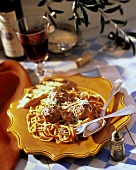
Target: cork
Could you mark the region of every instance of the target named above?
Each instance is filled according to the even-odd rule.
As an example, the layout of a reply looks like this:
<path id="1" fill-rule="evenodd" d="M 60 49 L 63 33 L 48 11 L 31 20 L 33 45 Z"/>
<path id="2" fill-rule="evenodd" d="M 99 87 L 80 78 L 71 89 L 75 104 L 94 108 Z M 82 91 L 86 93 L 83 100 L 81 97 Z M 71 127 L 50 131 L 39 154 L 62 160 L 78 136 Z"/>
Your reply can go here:
<path id="1" fill-rule="evenodd" d="M 76 61 L 77 67 L 82 67 L 83 66 L 92 60 L 92 56 L 88 53 L 86 53 L 84 54 L 77 59 L 76 59 L 75 63 Z"/>

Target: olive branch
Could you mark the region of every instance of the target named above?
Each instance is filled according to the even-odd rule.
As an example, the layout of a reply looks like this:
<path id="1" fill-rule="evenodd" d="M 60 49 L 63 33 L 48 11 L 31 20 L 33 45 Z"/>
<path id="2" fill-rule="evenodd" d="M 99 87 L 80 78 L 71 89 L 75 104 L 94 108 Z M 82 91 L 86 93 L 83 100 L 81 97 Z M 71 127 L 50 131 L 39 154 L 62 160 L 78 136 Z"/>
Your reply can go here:
<path id="1" fill-rule="evenodd" d="M 106 25 L 108 24 L 112 24 L 115 28 L 115 37 L 114 44 L 116 45 L 118 41 L 119 35 L 123 36 L 124 42 L 124 46 L 123 44 L 122 49 L 125 47 L 125 42 L 129 43 L 134 55 L 136 54 L 136 51 L 135 46 L 132 40 L 132 36 L 134 38 L 136 38 L 136 33 L 134 32 L 127 32 L 122 29 L 122 27 L 126 26 L 127 22 L 128 21 L 124 21 L 116 19 L 112 19 L 107 15 L 113 13 L 118 12 L 122 15 L 124 14 L 123 7 L 122 9 L 122 4 L 128 3 L 130 0 L 85 0 L 66 0 L 68 2 L 72 2 L 72 16 L 67 19 L 74 22 L 75 29 L 78 33 L 79 29 L 79 28 L 83 23 L 87 28 L 90 23 L 87 12 L 99 13 L 100 15 L 100 33 L 101 35 L 104 31 Z M 54 2 L 59 3 L 65 0 L 50 0 L 51 1 L 46 0 L 42 0 L 38 3 L 38 7 L 43 6 L 45 6 L 45 16 L 48 16 L 52 24 L 56 27 L 57 27 L 55 20 L 56 19 L 58 14 L 60 14 L 64 13 L 64 11 L 52 8 L 51 5 Z"/>

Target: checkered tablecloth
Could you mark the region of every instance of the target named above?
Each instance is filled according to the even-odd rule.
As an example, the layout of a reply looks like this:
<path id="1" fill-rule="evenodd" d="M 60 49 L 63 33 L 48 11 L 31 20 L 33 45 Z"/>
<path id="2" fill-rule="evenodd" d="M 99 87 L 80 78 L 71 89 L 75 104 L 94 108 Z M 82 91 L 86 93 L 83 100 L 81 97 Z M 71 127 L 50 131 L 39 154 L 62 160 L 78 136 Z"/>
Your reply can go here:
<path id="1" fill-rule="evenodd" d="M 16 170 L 46 170 L 44 169 L 51 170 L 75 170 L 75 169 L 79 170 L 108 169 L 112 170 L 113 169 L 135 169 L 136 161 L 136 147 L 135 149 L 136 143 L 136 115 L 133 115 L 130 121 L 127 126 L 122 129 L 122 132 L 124 136 L 126 154 L 126 158 L 120 162 L 115 162 L 110 159 L 110 143 L 108 143 L 101 148 L 100 152 L 96 155 L 81 159 L 69 158 L 64 158 L 59 160 L 55 162 L 44 156 L 27 155 L 23 153 L 17 165 Z M 136 95 L 136 74 L 135 70 L 136 66 L 136 58 L 132 56 L 132 52 L 128 51 L 116 50 L 115 51 L 99 53 L 95 55 L 92 61 L 85 66 L 84 65 L 85 69 L 81 68 L 77 71 L 82 73 L 82 75 L 92 77 L 99 76 L 103 76 L 108 79 L 112 82 L 119 78 L 123 80 L 123 84 L 121 90 L 119 90 L 125 94 L 125 105 L 131 104 L 135 105 Z M 99 38 L 93 39 L 87 39 L 86 41 L 88 45 L 89 52 L 93 51 L 98 48 L 99 48 L 103 45 L 102 41 L 105 41 L 105 37 L 103 38 Z M 80 52 L 78 49 L 74 49 L 73 54 L 78 56 L 85 52 L 85 49 L 80 49 Z M 36 79 L 34 79 L 32 70 L 27 70 L 30 76 L 35 84 Z M 66 57 L 65 60 L 70 59 L 70 58 Z M 64 61 L 65 65 L 67 63 Z"/>
<path id="2" fill-rule="evenodd" d="M 74 48 L 70 54 L 65 56 L 57 56 L 56 60 L 58 59 L 59 61 L 64 60 L 61 64 L 63 67 L 63 64 L 69 64 L 73 58 L 77 58 L 86 52 L 89 52 L 93 57 L 92 61 L 84 66 L 84 67 L 77 70 L 73 73 L 79 72 L 88 77 L 103 76 L 108 79 L 112 82 L 119 78 L 123 80 L 123 84 L 121 90 L 119 90 L 125 94 L 125 99 L 124 101 L 125 105 L 131 104 L 136 105 L 136 57 L 132 55 L 132 51 L 127 51 L 116 49 L 112 51 L 98 52 L 103 46 L 106 43 L 107 39 L 105 35 L 101 36 L 100 35 L 90 38 L 89 34 L 91 34 L 90 30 L 86 30 L 84 33 L 85 40 L 88 46 L 82 48 L 78 47 Z M 124 169 L 122 170 L 131 169 L 136 169 L 136 115 L 132 115 L 130 122 L 121 130 L 123 134 L 126 153 L 126 157 L 123 161 L 117 162 L 110 159 L 110 143 L 105 144 L 101 149 L 98 154 L 94 156 L 90 156 L 86 158 L 79 159 L 71 158 L 64 158 L 59 160 L 55 162 L 47 157 L 40 155 L 36 155 L 26 154 L 22 151 L 21 157 L 15 169 L 16 170 L 100 170 L 104 169 L 111 170 L 117 170 Z M 30 68 L 33 66 L 28 62 L 22 63 L 27 70 L 30 77 L 33 83 L 36 84 L 38 80 L 33 71 Z M 47 66 L 49 66 L 53 62 L 49 60 Z M 55 57 L 50 56 L 51 60 Z"/>

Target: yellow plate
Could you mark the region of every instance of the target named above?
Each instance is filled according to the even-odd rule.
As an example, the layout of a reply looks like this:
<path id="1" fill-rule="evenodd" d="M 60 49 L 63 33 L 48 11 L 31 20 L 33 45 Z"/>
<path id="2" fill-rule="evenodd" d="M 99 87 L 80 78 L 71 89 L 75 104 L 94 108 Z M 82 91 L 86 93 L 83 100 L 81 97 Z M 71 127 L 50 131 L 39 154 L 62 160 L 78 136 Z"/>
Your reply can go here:
<path id="1" fill-rule="evenodd" d="M 16 108 L 19 102 L 20 101 L 16 101 L 12 103 L 11 104 L 8 110 L 8 114 L 10 118 L 11 122 L 10 126 L 7 130 L 15 135 L 17 139 L 19 148 L 24 150 L 26 153 L 37 154 L 42 154 L 48 157 L 54 161 L 58 160 L 58 159 L 66 157 L 83 158 L 88 156 L 97 154 L 103 145 L 109 141 L 111 137 L 111 133 L 116 129 L 120 129 L 127 124 L 130 119 L 130 116 L 119 117 L 108 119 L 106 124 L 105 126 L 101 131 L 85 140 L 81 140 L 77 143 L 67 144 L 57 144 L 54 142 L 43 142 L 34 138 L 28 131 L 26 121 L 26 115 L 28 111 L 27 109 L 20 108 L 18 109 Z M 102 77 L 97 77 L 93 78 L 85 77 L 79 74 L 76 75 L 68 77 L 65 77 L 69 80 L 74 82 L 79 85 L 78 86 L 89 89 L 99 94 L 100 94 L 106 101 L 109 96 L 111 89 L 111 84 L 109 80 L 105 79 Z M 123 101 L 124 99 L 124 94 L 120 93 L 117 93 L 110 103 L 109 108 L 111 112 L 118 110 L 124 107 Z M 26 88 L 25 93 L 29 92 Z M 56 75 L 55 78 L 57 77 Z"/>

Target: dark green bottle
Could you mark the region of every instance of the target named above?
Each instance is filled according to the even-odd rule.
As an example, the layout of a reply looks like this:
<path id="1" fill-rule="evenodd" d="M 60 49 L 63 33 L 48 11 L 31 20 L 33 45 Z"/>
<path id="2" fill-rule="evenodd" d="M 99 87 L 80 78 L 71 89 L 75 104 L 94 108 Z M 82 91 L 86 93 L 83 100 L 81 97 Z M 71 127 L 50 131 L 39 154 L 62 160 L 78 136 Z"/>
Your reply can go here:
<path id="1" fill-rule="evenodd" d="M 1 0 L 0 3 L 0 24 L 1 40 L 5 56 L 9 59 L 17 60 L 18 61 L 22 61 L 26 59 L 26 56 L 22 47 L 22 46 L 19 41 L 14 31 L 13 30 L 13 26 L 16 20 L 23 17 L 23 13 L 20 0 Z"/>

